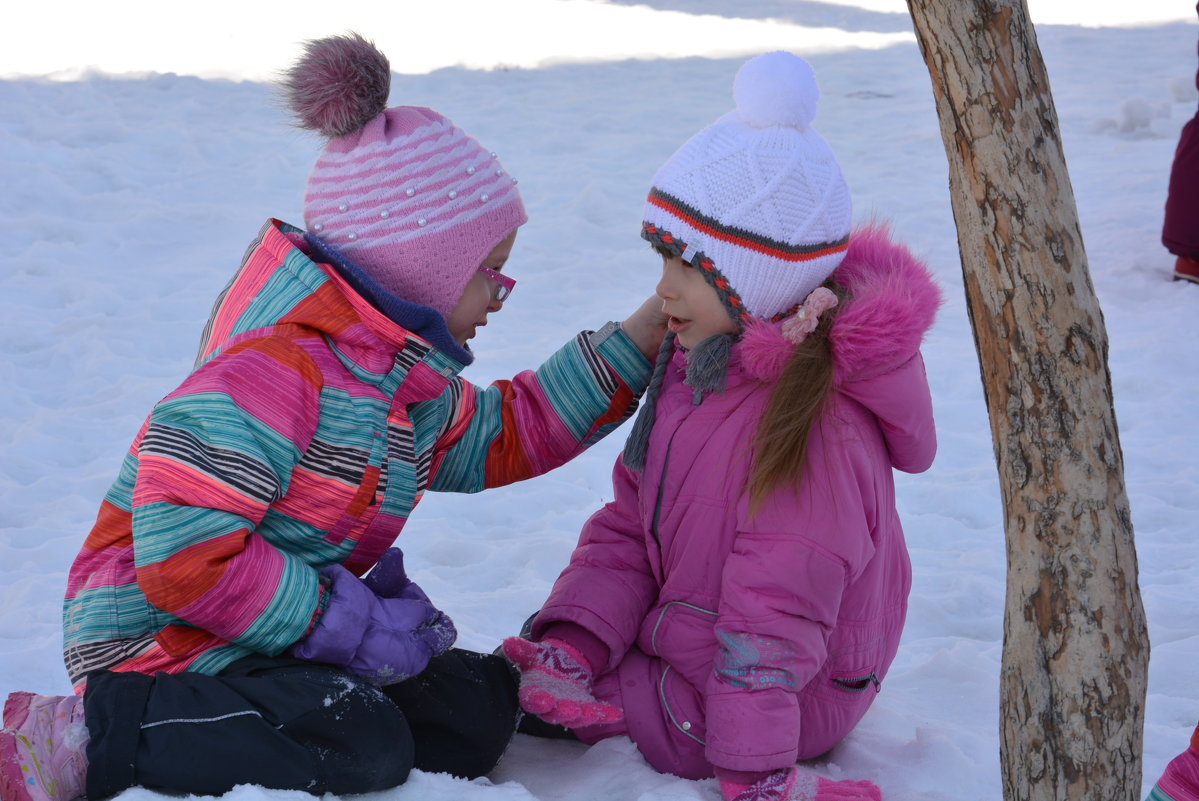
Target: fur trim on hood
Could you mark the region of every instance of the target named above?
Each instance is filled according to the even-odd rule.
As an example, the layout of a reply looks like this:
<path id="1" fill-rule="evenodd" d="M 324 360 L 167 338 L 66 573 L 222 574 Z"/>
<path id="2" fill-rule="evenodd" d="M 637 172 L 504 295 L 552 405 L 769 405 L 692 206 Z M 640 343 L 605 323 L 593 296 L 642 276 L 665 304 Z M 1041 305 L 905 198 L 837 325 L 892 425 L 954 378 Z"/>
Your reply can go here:
<path id="1" fill-rule="evenodd" d="M 914 256 L 906 246 L 893 241 L 889 226 L 874 223 L 856 229 L 851 236 L 849 247 L 844 259 L 832 277 L 850 292 L 829 333 L 835 367 L 835 383 L 839 385 L 880 375 L 902 364 L 916 353 L 942 302 L 942 294 L 926 265 Z M 743 366 L 749 374 L 763 381 L 775 381 L 796 347 L 783 337 L 780 324 L 758 320 L 747 326 L 739 347 Z"/>

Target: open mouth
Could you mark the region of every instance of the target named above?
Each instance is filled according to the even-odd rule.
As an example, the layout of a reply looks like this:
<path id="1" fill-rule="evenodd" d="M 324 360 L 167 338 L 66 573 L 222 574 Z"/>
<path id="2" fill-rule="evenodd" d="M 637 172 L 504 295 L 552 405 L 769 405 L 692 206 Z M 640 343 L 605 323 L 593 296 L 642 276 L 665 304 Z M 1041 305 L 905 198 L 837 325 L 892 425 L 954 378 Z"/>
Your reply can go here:
<path id="1" fill-rule="evenodd" d="M 685 329 L 691 322 L 690 320 L 683 319 L 668 315 L 667 324 L 668 329 L 676 334 Z"/>

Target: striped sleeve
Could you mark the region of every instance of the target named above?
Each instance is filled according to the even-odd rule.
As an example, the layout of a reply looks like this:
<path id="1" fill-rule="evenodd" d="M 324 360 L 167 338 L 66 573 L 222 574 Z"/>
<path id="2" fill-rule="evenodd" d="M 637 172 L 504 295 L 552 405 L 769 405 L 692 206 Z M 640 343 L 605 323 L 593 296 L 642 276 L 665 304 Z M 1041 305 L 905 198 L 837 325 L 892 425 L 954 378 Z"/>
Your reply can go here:
<path id="1" fill-rule="evenodd" d="M 619 426 L 636 409 L 636 400 L 647 384 L 651 366 L 625 333 L 616 328 L 599 336 L 587 331 L 580 334 L 535 371 L 525 371 L 510 380 L 498 381 L 485 389 L 458 379 L 438 400 L 446 406 L 446 424 L 434 450 L 432 491 L 473 492 L 530 478 L 562 465 Z"/>
<path id="2" fill-rule="evenodd" d="M 298 346 L 283 339 L 262 339 L 245 342 L 205 364 L 155 407 L 137 449 L 138 468 L 133 492 L 132 519 L 135 570 L 139 587 L 154 606 L 190 624 L 261 653 L 276 654 L 302 636 L 318 596 L 317 574 L 299 558 L 275 548 L 255 531 L 271 504 L 286 492 L 291 473 L 315 433 L 322 379 L 310 357 Z"/>

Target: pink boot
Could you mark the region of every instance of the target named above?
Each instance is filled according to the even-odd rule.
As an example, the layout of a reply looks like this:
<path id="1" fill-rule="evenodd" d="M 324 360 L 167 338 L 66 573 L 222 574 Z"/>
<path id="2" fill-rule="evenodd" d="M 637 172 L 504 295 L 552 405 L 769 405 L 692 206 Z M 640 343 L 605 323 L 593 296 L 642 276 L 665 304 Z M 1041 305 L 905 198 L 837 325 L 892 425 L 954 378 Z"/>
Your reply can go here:
<path id="1" fill-rule="evenodd" d="M 83 720 L 83 699 L 77 696 L 45 696 L 28 693 L 12 693 L 4 705 L 4 729 L 0 733 L 0 797 L 5 801 L 72 801 L 85 793 L 87 763 L 85 749 L 90 737 Z"/>
<path id="2" fill-rule="evenodd" d="M 27 715 L 27 708 L 30 701 L 36 694 L 28 692 L 12 692 L 6 700 L 3 709 L 3 729 L 16 728 L 16 721 L 18 714 L 24 720 Z"/>
<path id="3" fill-rule="evenodd" d="M 1190 747 L 1170 762 L 1145 801 L 1199 801 L 1199 725 L 1191 737 Z"/>
<path id="4" fill-rule="evenodd" d="M 732 772 L 717 768 L 716 772 L 724 798 L 728 801 L 882 801 L 881 790 L 870 781 L 831 781 L 797 766 L 777 771 L 750 783 L 746 781 L 748 774 Z"/>

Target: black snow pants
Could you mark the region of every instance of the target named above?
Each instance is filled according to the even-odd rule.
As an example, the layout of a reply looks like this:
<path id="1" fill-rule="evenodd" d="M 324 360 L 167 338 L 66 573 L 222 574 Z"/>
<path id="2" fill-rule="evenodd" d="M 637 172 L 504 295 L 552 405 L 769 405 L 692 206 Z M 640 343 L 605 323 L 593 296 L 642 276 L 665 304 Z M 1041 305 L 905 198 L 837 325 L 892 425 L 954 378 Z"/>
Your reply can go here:
<path id="1" fill-rule="evenodd" d="M 98 672 L 89 676 L 84 702 L 85 722 L 89 731 L 87 797 L 100 800 L 135 786 L 201 795 L 221 795 L 240 783 L 339 795 L 371 792 L 403 784 L 412 768 L 473 778 L 488 773 L 499 760 L 514 733 L 518 720 L 517 686 L 507 661 L 499 657 L 454 649 L 432 660 L 422 675 L 381 689 L 333 667 L 284 657 L 251 656 L 234 663 L 218 675 Z"/>

